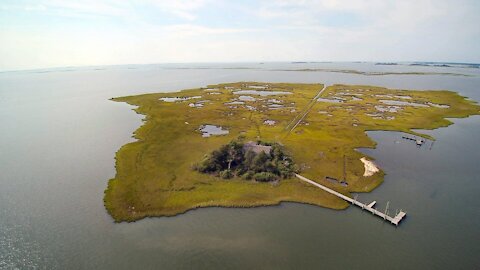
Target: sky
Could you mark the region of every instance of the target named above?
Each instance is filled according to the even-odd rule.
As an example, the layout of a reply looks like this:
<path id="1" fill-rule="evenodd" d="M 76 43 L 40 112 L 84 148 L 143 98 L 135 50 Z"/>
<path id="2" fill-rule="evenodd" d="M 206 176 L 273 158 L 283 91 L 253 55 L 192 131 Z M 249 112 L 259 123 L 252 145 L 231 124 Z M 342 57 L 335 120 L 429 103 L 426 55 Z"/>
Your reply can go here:
<path id="1" fill-rule="evenodd" d="M 179 1 L 167 0 L 83 0 L 78 1 L 54 0 L 0 0 L 0 70 L 13 70 L 73 66 L 131 64 L 210 62 L 339 61 L 409 61 L 480 62 L 480 0 L 344 0 L 340 1 L 328 0 L 309 1 L 305 0 L 252 1 L 202 0 Z"/>

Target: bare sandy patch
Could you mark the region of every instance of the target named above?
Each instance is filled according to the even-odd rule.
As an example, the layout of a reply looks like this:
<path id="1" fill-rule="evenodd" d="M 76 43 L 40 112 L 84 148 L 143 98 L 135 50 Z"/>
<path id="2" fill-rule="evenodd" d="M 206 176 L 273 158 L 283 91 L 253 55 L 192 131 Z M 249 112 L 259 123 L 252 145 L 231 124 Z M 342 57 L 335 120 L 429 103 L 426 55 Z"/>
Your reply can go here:
<path id="1" fill-rule="evenodd" d="M 377 172 L 379 172 L 379 169 L 374 162 L 371 161 L 366 159 L 367 158 L 363 157 L 360 159 L 364 165 L 365 171 L 363 175 L 364 176 L 366 177 L 371 176 Z"/>

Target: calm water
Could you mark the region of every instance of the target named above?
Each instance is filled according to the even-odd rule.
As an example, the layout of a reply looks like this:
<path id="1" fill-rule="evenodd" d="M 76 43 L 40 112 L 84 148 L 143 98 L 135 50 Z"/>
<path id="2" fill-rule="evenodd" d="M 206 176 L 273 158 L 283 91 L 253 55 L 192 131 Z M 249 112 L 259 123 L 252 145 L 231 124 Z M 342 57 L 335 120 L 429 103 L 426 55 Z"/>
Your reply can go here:
<path id="1" fill-rule="evenodd" d="M 274 64 L 228 64 L 162 65 L 68 68 L 49 70 L 0 73 L 0 269 L 250 269 L 479 269 L 480 265 L 480 179 L 479 152 L 480 116 L 454 120 L 454 126 L 427 132 L 438 139 L 433 146 L 427 145 L 419 149 L 412 143 L 402 140 L 399 133 L 373 132 L 368 134 L 379 143 L 377 149 L 364 149 L 386 172 L 385 182 L 372 193 L 358 195 L 362 201 L 378 200 L 380 209 L 390 200 L 391 209 L 404 208 L 410 215 L 398 229 L 355 208 L 337 211 L 306 205 L 286 203 L 279 206 L 250 209 L 231 209 L 213 208 L 196 210 L 173 218 L 152 218 L 129 224 L 114 224 L 103 207 L 103 193 L 108 179 L 114 176 L 114 153 L 124 144 L 132 140 L 131 134 L 141 123 L 142 118 L 131 111 L 128 105 L 107 101 L 111 97 L 149 92 L 172 91 L 217 83 L 238 81 L 305 82 L 368 84 L 411 89 L 451 89 L 480 102 L 480 71 L 472 69 L 393 66 L 377 66 L 365 63 L 301 64 L 278 63 Z M 275 71 L 269 69 L 317 68 L 359 69 L 365 71 L 429 71 L 470 73 L 474 77 L 443 76 L 368 76 L 338 73 Z M 252 67 L 254 69 L 207 69 L 203 67 L 233 67 Z"/>

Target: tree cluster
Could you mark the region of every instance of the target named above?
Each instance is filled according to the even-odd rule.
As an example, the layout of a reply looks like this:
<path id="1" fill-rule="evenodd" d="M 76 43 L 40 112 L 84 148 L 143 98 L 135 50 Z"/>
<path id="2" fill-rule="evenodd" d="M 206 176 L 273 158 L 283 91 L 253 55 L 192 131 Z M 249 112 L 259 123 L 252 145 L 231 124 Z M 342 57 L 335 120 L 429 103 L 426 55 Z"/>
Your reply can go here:
<path id="1" fill-rule="evenodd" d="M 196 165 L 194 168 L 200 172 L 214 174 L 225 179 L 229 179 L 235 177 L 240 177 L 247 180 L 253 179 L 257 181 L 268 182 L 291 177 L 295 171 L 295 165 L 293 161 L 284 151 L 282 146 L 277 143 L 272 143 L 258 142 L 259 145 L 266 145 L 271 146 L 270 154 L 263 151 L 256 153 L 250 149 L 245 150 L 244 143 L 237 141 L 233 141 L 228 144 L 221 147 L 205 157 L 203 161 Z"/>

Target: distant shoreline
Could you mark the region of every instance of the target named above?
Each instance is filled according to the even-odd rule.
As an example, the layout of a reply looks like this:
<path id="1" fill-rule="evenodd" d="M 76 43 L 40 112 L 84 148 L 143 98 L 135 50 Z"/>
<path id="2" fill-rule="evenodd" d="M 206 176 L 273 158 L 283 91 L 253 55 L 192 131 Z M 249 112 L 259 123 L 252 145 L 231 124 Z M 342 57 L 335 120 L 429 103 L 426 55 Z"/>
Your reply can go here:
<path id="1" fill-rule="evenodd" d="M 0 74 L 5 73 L 18 73 L 25 72 L 38 73 L 59 72 L 83 70 L 103 70 L 111 68 L 118 68 L 135 69 L 140 67 L 153 66 L 176 66 L 181 65 L 185 68 L 202 68 L 198 65 L 205 65 L 209 66 L 216 65 L 259 65 L 259 68 L 266 64 L 278 64 L 278 63 L 295 65 L 304 64 L 340 64 L 351 63 L 362 64 L 385 65 L 412 66 L 439 67 L 462 68 L 480 69 L 480 63 L 450 62 L 432 62 L 410 61 L 389 62 L 367 61 L 253 61 L 249 62 L 200 62 L 184 63 L 180 62 L 176 63 L 156 63 L 134 64 L 89 65 L 68 66 L 46 67 L 23 68 L 13 69 L 6 69 L 0 70 Z M 235 70 L 237 68 L 242 69 L 242 67 L 234 67 Z"/>

